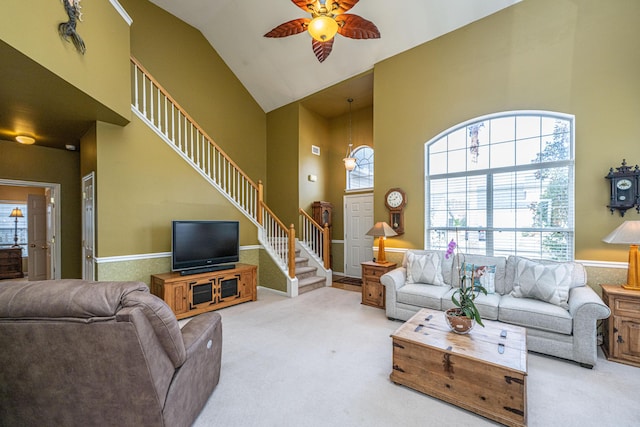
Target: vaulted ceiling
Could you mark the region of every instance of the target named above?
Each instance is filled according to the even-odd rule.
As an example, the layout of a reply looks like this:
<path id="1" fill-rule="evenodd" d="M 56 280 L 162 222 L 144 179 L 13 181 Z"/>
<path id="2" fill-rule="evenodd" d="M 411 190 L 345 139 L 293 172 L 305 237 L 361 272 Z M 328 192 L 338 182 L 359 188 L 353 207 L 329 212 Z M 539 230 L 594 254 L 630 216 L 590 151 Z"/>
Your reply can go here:
<path id="1" fill-rule="evenodd" d="M 262 37 L 269 31 L 283 22 L 311 16 L 289 0 L 180 0 L 149 0 L 155 4 L 200 30 L 206 38 L 263 109 L 267 112 L 303 98 L 372 69 L 376 63 L 487 16 L 521 0 L 360 0 L 349 12 L 373 22 L 381 33 L 381 39 L 355 40 L 337 35 L 330 56 L 320 64 L 312 51 L 310 34 L 305 33 L 277 39 Z M 309 99 L 311 109 L 325 116 L 341 114 L 348 109 L 347 97 L 372 96 L 372 81 L 369 75 L 369 89 L 363 93 L 366 83 L 349 82 L 345 88 L 340 85 L 317 100 Z"/>

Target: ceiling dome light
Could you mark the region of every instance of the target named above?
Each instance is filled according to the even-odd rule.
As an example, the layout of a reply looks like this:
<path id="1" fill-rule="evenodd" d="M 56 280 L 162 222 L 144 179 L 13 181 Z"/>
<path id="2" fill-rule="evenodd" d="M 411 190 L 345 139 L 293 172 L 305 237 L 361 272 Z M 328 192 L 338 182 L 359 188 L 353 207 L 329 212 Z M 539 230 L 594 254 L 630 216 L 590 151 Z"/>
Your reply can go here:
<path id="1" fill-rule="evenodd" d="M 326 42 L 330 40 L 334 37 L 338 30 L 338 24 L 335 19 L 324 15 L 320 15 L 313 19 L 311 21 L 308 26 L 308 31 L 312 37 L 316 40 L 320 42 Z"/>
<path id="2" fill-rule="evenodd" d="M 24 135 L 20 135 L 15 138 L 19 143 L 27 145 L 30 145 L 35 143 L 35 139 L 32 137 Z"/>

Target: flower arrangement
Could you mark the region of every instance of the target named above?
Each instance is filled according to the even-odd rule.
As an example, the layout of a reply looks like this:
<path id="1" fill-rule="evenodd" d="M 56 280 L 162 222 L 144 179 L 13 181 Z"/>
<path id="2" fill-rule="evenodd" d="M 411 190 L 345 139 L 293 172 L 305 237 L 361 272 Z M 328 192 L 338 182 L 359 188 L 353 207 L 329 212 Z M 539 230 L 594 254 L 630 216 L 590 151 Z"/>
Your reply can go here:
<path id="1" fill-rule="evenodd" d="M 474 301 L 480 293 L 487 295 L 487 290 L 481 285 L 475 281 L 475 266 L 472 265 L 471 271 L 467 271 L 466 264 L 463 259 L 461 264 L 460 261 L 461 256 L 457 250 L 457 244 L 453 238 L 449 243 L 445 256 L 446 260 L 455 255 L 457 263 L 458 276 L 460 279 L 460 287 L 452 294 L 452 301 L 458 309 L 456 313 L 448 313 L 457 316 L 464 316 L 477 322 L 481 326 L 485 327 L 481 319 L 480 314 Z"/>

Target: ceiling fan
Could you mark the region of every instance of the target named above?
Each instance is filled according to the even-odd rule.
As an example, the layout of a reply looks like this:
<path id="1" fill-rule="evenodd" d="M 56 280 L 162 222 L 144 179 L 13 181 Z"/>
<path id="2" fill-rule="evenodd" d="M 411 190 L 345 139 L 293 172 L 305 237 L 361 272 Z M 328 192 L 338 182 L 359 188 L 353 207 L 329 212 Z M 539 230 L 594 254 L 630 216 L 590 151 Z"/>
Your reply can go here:
<path id="1" fill-rule="evenodd" d="M 345 13 L 356 5 L 359 0 L 291 0 L 294 4 L 306 12 L 311 13 L 311 18 L 299 18 L 284 23 L 276 27 L 264 35 L 264 37 L 275 38 L 286 37 L 308 31 L 312 37 L 312 48 L 319 62 L 323 62 L 328 57 L 332 50 L 335 33 L 354 39 L 367 39 L 380 38 L 380 33 L 375 24 L 357 15 Z"/>

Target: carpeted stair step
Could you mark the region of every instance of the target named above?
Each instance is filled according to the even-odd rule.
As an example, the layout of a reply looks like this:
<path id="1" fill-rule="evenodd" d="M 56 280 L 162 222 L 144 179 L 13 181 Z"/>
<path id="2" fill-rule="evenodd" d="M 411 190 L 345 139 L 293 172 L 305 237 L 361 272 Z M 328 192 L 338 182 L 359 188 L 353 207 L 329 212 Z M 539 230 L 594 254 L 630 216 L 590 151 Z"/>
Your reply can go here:
<path id="1" fill-rule="evenodd" d="M 300 267 L 296 266 L 296 270 L 295 274 L 296 276 L 299 280 L 304 279 L 310 277 L 315 277 L 316 275 L 317 269 L 316 267 L 306 266 Z"/>
<path id="2" fill-rule="evenodd" d="M 295 274 L 298 281 L 298 294 L 300 294 L 314 290 L 325 286 L 326 282 L 325 277 L 315 275 L 317 272 L 317 267 L 309 266 L 309 259 L 300 255 L 300 250 L 296 250 L 295 265 L 296 267 Z"/>
<path id="3" fill-rule="evenodd" d="M 295 259 L 296 271 L 297 271 L 299 267 L 303 267 L 308 265 L 309 259 L 305 257 L 296 256 Z"/>
<path id="4" fill-rule="evenodd" d="M 308 277 L 303 279 L 299 279 L 298 284 L 298 295 L 320 288 L 325 287 L 325 278 L 318 276 Z"/>

